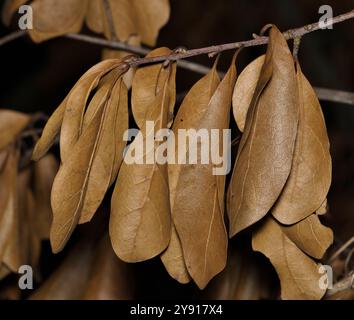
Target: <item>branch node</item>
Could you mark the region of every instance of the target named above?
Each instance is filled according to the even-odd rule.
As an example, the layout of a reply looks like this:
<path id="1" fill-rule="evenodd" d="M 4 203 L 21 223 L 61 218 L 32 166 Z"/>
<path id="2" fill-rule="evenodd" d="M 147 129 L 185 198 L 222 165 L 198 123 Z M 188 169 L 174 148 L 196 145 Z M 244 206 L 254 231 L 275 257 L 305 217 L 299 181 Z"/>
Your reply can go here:
<path id="1" fill-rule="evenodd" d="M 219 51 L 216 51 L 208 53 L 208 57 L 210 58 L 214 58 L 216 56 L 221 52 Z"/>

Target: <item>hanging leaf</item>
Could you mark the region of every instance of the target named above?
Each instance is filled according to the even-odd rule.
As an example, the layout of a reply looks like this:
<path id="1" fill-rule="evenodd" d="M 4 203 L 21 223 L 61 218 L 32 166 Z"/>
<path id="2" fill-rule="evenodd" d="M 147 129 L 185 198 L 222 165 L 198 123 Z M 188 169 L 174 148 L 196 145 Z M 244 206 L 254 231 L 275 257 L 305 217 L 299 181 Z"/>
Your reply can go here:
<path id="1" fill-rule="evenodd" d="M 10 143 L 14 141 L 17 136 L 23 131 L 30 121 L 30 117 L 28 115 L 14 111 L 1 109 L 0 112 L 0 151 Z"/>
<path id="2" fill-rule="evenodd" d="M 16 205 L 18 221 L 17 230 L 17 240 L 9 251 L 12 253 L 18 251 L 20 262 L 18 266 L 26 264 L 32 266 L 35 276 L 38 275 L 38 266 L 41 249 L 41 238 L 37 230 L 37 221 L 38 217 L 35 208 L 34 196 L 31 189 L 32 171 L 30 166 L 18 173 L 17 182 L 17 205 Z"/>
<path id="3" fill-rule="evenodd" d="M 303 251 L 307 254 L 317 259 L 321 259 L 327 249 L 333 242 L 333 233 L 331 229 L 322 225 L 318 217 L 314 213 L 303 220 L 293 225 L 289 226 L 282 226 L 282 230 L 287 237 L 293 242 Z"/>
<path id="4" fill-rule="evenodd" d="M 6 163 L 8 155 L 8 149 L 6 148 L 0 151 L 0 175 Z"/>
<path id="5" fill-rule="evenodd" d="M 124 41 L 128 40 L 130 36 L 136 34 L 141 37 L 142 42 L 150 46 L 155 46 L 158 33 L 162 26 L 166 24 L 169 18 L 170 13 L 169 0 L 109 0 L 110 7 L 111 9 L 115 32 L 119 40 Z"/>
<path id="6" fill-rule="evenodd" d="M 180 129 L 187 129 L 191 123 L 198 123 L 205 112 L 212 96 L 220 81 L 216 71 L 216 62 L 213 68 L 209 75 L 199 81 L 185 98 L 182 104 L 173 128 L 174 135 Z M 171 237 L 170 242 L 166 250 L 161 255 L 161 259 L 168 273 L 176 280 L 181 283 L 188 283 L 191 278 L 188 272 L 183 254 L 181 242 L 177 232 L 173 220 L 171 223 Z M 172 165 L 168 165 L 168 178 L 170 197 L 170 206 L 173 210 L 176 191 L 179 176 L 182 166 L 170 164 Z M 199 99 L 195 92 L 202 92 Z M 176 141 L 175 150 L 178 151 L 178 141 Z M 182 122 L 187 119 L 190 119 L 190 122 Z M 198 108 L 193 107 L 198 103 Z M 140 114 L 145 112 L 143 109 Z M 190 107 L 193 111 L 189 110 Z M 138 112 L 136 112 L 138 118 Z"/>
<path id="7" fill-rule="evenodd" d="M 201 289 L 205 287 L 210 280 L 225 267 L 227 255 L 227 236 L 223 218 L 224 214 L 224 199 L 225 175 L 213 175 L 214 164 L 201 164 L 200 154 L 198 154 L 198 164 L 171 165 L 171 193 L 174 198 L 172 210 L 172 215 L 178 235 L 182 244 L 183 254 L 189 274 Z M 232 91 L 236 80 L 235 55 L 231 65 L 224 78 L 220 83 L 216 72 L 216 66 L 191 89 L 181 106 L 176 118 L 173 129 L 176 134 L 180 128 L 187 129 L 194 128 L 195 130 L 206 129 L 211 133 L 210 129 L 217 129 L 222 130 L 228 128 Z M 223 152 L 223 144 L 219 143 L 219 151 Z M 197 152 L 202 151 L 199 143 Z M 187 149 L 187 154 L 194 151 Z M 203 189 L 199 186 L 208 186 Z M 177 167 L 176 173 L 172 171 Z M 222 141 L 222 135 L 218 138 Z"/>
<path id="8" fill-rule="evenodd" d="M 4 217 L 4 212 L 10 200 L 10 194 L 12 189 L 11 187 L 14 183 L 16 175 L 16 168 L 14 165 L 10 166 L 10 162 L 17 160 L 14 155 L 14 149 L 13 145 L 11 145 L 4 149 L 3 148 L 2 154 L 4 154 L 3 162 L 2 167 L 0 171 L 0 218 Z"/>
<path id="9" fill-rule="evenodd" d="M 56 174 L 58 170 L 59 165 L 56 159 L 52 154 L 48 154 L 34 164 L 34 188 L 35 206 L 36 216 L 34 221 L 36 226 L 36 233 L 40 239 L 49 239 L 50 229 L 51 224 L 52 220 L 52 210 L 50 204 L 50 195 L 53 182 Z"/>
<path id="10" fill-rule="evenodd" d="M 104 4 L 102 0 L 89 0 L 87 6 L 87 8 L 86 23 L 89 29 L 96 33 L 104 33 L 104 29 L 105 21 L 104 19 L 107 19 L 105 15 L 105 13 Z"/>
<path id="11" fill-rule="evenodd" d="M 4 265 L 0 265 L 0 280 L 4 279 L 5 278 L 9 275 L 11 274 L 11 270 L 6 267 L 6 265 L 2 264 Z"/>
<path id="12" fill-rule="evenodd" d="M 172 66 L 172 70 L 168 69 L 168 70 L 163 69 L 161 64 L 155 64 L 137 69 L 132 85 L 134 90 L 132 96 L 132 109 L 135 121 L 140 129 L 142 129 L 146 121 L 150 120 L 151 121 L 156 120 L 151 118 L 147 118 L 150 106 L 156 101 L 156 92 L 161 92 L 164 88 L 166 81 L 164 73 L 168 73 L 171 79 L 175 79 L 176 73 L 176 68 Z M 169 98 L 168 105 L 168 118 L 172 117 L 176 97 L 176 90 L 175 81 L 168 81 L 167 93 Z M 173 51 L 165 47 L 162 47 L 154 50 L 147 55 L 148 58 L 157 56 L 168 55 Z M 150 115 L 154 115 L 151 112 Z"/>
<path id="13" fill-rule="evenodd" d="M 241 132 L 245 131 L 244 130 L 245 124 L 248 110 L 252 101 L 261 72 L 265 59 L 265 55 L 262 55 L 253 61 L 244 68 L 238 77 L 235 86 L 233 94 L 232 102 L 233 108 L 233 114 L 238 127 Z"/>
<path id="14" fill-rule="evenodd" d="M 14 181 L 15 187 L 14 194 L 11 200 L 12 205 L 10 206 L 11 210 L 5 213 L 10 215 L 8 218 L 11 223 L 10 235 L 8 238 L 8 242 L 4 253 L 3 260 L 4 264 L 8 267 L 11 272 L 17 273 L 20 266 L 27 264 L 36 267 L 37 261 L 31 257 L 35 257 L 34 247 L 30 235 L 30 227 L 28 224 L 27 213 L 28 215 L 27 191 L 30 175 L 30 170 L 28 169 L 17 174 Z"/>
<path id="15" fill-rule="evenodd" d="M 9 146 L 7 160 L 4 168 L 0 176 L 0 264 L 2 277 L 12 272 L 17 273 L 20 266 L 25 264 L 30 265 L 37 271 L 41 247 L 41 238 L 37 232 L 36 225 L 38 217 L 34 209 L 34 198 L 30 186 L 32 174 L 30 166 L 19 172 L 17 170 L 19 158 L 19 151 L 13 146 Z"/>
<path id="16" fill-rule="evenodd" d="M 81 129 L 83 124 L 83 114 L 90 93 L 98 84 L 101 77 L 116 67 L 120 67 L 121 61 L 108 60 L 97 64 L 88 70 L 78 81 L 68 95 L 48 120 L 43 130 L 42 137 L 37 141 L 31 158 L 35 161 L 39 160 L 49 149 L 54 143 L 57 136 L 61 129 L 65 112 L 67 112 L 65 128 L 61 134 L 61 140 L 62 144 L 69 144 L 72 148 L 81 133 Z M 64 159 L 67 151 L 69 155 L 71 150 L 66 147 L 62 147 L 61 152 L 61 158 Z M 69 98 L 71 102 L 69 105 L 68 111 L 66 111 Z"/>
<path id="17" fill-rule="evenodd" d="M 209 74 L 196 83 L 186 96 L 180 108 L 175 120 L 173 127 L 174 134 L 178 133 L 178 129 L 187 129 L 195 127 L 199 124 L 206 112 L 212 97 L 216 89 L 220 82 L 216 69 L 216 62 Z M 171 235 L 171 239 L 168 247 L 165 252 L 161 255 L 161 259 L 166 268 L 166 269 L 173 278 L 182 283 L 189 282 L 190 278 L 186 265 L 181 242 L 175 227 L 174 222 L 172 222 Z M 183 165 L 168 164 L 168 175 L 170 195 L 170 203 L 172 211 L 173 212 L 179 178 Z M 178 141 L 175 141 L 175 150 L 178 151 Z"/>
<path id="18" fill-rule="evenodd" d="M 102 87 L 105 92 L 96 110 L 92 119 L 72 149 L 70 155 L 60 168 L 53 184 L 51 201 L 53 212 L 53 222 L 51 232 L 51 242 L 53 251 L 57 252 L 61 250 L 67 241 L 78 222 L 82 223 L 90 220 L 100 204 L 106 192 L 117 173 L 121 160 L 123 149 L 125 145 L 123 141 L 123 134 L 128 127 L 127 106 L 127 90 L 121 78 L 122 73 L 118 73 L 118 78 L 112 83 L 107 83 Z M 93 99 L 87 110 L 91 108 L 96 109 L 96 106 L 92 106 Z"/>
<path id="19" fill-rule="evenodd" d="M 4 168 L 0 175 L 0 252 L 0 264 L 5 264 L 9 271 L 17 272 L 18 262 L 10 263 L 16 259 L 9 259 L 9 248 L 12 243 L 16 241 L 17 229 L 16 231 L 18 221 L 16 208 L 17 204 L 17 186 L 16 177 L 17 173 L 18 153 L 13 146 L 9 151 L 9 153 Z M 16 258 L 16 251 L 12 253 Z"/>
<path id="20" fill-rule="evenodd" d="M 171 222 L 171 235 L 169 244 L 167 248 L 161 255 L 161 259 L 169 275 L 180 283 L 185 284 L 190 282 L 191 278 L 188 272 L 185 262 L 182 248 L 180 240 L 173 222 Z"/>
<path id="21" fill-rule="evenodd" d="M 272 209 L 273 216 L 282 223 L 287 224 L 292 224 L 301 220 L 310 215 L 318 209 L 326 198 L 331 182 L 331 157 L 329 151 L 329 142 L 324 119 L 319 102 L 315 93 L 309 82 L 302 73 L 300 66 L 297 62 L 297 76 L 299 95 L 300 99 L 298 133 L 295 146 L 292 168 L 290 175 L 278 201 Z"/>
<path id="22" fill-rule="evenodd" d="M 281 298 L 285 300 L 289 299 L 293 300 L 304 299 L 318 300 L 322 298 L 326 290 L 320 288 L 320 278 L 324 276 L 319 271 L 320 264 L 315 263 L 311 258 L 301 251 L 293 241 L 289 239 L 280 226 L 274 219 L 268 217 L 258 229 L 253 233 L 252 244 L 253 249 L 262 253 L 269 258 L 277 272 L 281 283 Z"/>
<path id="23" fill-rule="evenodd" d="M 326 203 L 323 203 L 328 191 L 331 180 L 331 158 L 329 152 L 329 143 L 327 133 L 323 116 L 319 102 L 313 89 L 301 71 L 300 65 L 297 63 L 297 79 L 299 91 L 299 116 L 298 133 L 295 146 L 292 169 L 288 180 L 280 198 L 272 210 L 273 215 L 282 223 L 291 224 L 298 222 L 311 214 L 320 207 L 323 208 L 318 212 L 325 212 Z M 259 77 L 264 59 L 263 55 L 247 66 L 238 79 L 235 87 L 233 101 L 234 112 L 235 118 L 241 131 L 243 130 L 249 103 L 256 86 L 255 82 Z"/>
<path id="24" fill-rule="evenodd" d="M 45 155 L 55 142 L 56 138 L 59 134 L 66 106 L 66 98 L 54 112 L 48 120 L 43 130 L 41 137 L 37 142 L 34 148 L 32 155 L 32 160 L 37 161 Z"/>
<path id="25" fill-rule="evenodd" d="M 284 37 L 274 25 L 270 32 L 270 38 L 264 64 L 257 85 L 248 113 L 243 136 L 242 136 L 228 192 L 228 212 L 230 223 L 230 237 L 256 222 L 266 215 L 280 195 L 290 173 L 298 124 L 298 113 L 299 103 L 294 62 Z"/>
<path id="26" fill-rule="evenodd" d="M 34 0 L 31 4 L 33 11 L 33 29 L 29 30 L 29 34 L 34 42 L 40 42 L 68 33 L 78 33 L 81 29 L 85 17 L 87 5 L 87 0 L 63 0 L 59 1 L 53 0 Z"/>
<path id="27" fill-rule="evenodd" d="M 84 74 L 71 91 L 67 97 L 65 111 L 63 117 L 60 135 L 60 150 L 62 162 L 70 155 L 73 147 L 76 143 L 83 130 L 84 113 L 89 96 L 92 91 L 98 84 L 101 78 L 106 74 L 115 68 L 119 68 L 123 74 L 124 65 L 121 65 L 121 60 L 106 60 L 96 65 Z"/>
<path id="28" fill-rule="evenodd" d="M 98 207 L 101 203 L 104 195 L 116 178 L 123 158 L 123 153 L 126 143 L 123 139 L 123 135 L 128 128 L 128 91 L 121 77 L 113 89 L 110 102 L 111 106 L 107 113 L 99 145 L 97 147 L 97 155 L 92 164 L 92 170 L 90 174 L 91 183 L 87 184 L 87 194 L 91 196 L 87 198 L 83 208 L 79 223 L 84 223 L 90 221 Z M 104 166 L 104 164 L 109 164 L 109 166 Z M 103 181 L 102 177 L 105 177 Z"/>
<path id="29" fill-rule="evenodd" d="M 141 99 L 142 107 L 136 106 L 139 110 L 147 108 L 146 114 L 144 119 L 154 121 L 153 128 L 149 129 L 146 122 L 141 122 L 141 132 L 130 145 L 128 149 L 127 154 L 144 146 L 141 164 L 123 161 L 113 193 L 111 203 L 111 212 L 109 229 L 112 243 L 114 250 L 120 259 L 127 262 L 136 262 L 149 259 L 161 253 L 167 246 L 170 240 L 170 211 L 167 176 L 167 165 L 156 163 L 155 152 L 163 141 L 156 141 L 147 147 L 147 139 L 154 139 L 156 133 L 161 129 L 167 127 L 171 107 L 174 103 L 175 93 L 171 94 L 171 88 L 175 88 L 175 63 L 162 70 L 162 64 L 157 68 L 153 69 L 153 74 L 149 76 L 153 79 L 153 85 L 145 79 L 145 73 L 136 73 L 132 88 L 132 100 L 139 102 L 135 95 L 140 94 L 141 90 L 145 90 L 147 96 L 151 98 L 149 106 Z M 152 163 L 148 163 L 148 158 L 152 158 Z M 161 83 L 161 85 L 156 87 L 156 83 Z M 143 69 L 151 67 L 143 67 Z"/>
<path id="30" fill-rule="evenodd" d="M 316 210 L 316 214 L 319 215 L 323 215 L 327 213 L 328 209 L 328 205 L 327 198 L 326 198 L 318 209 Z"/>

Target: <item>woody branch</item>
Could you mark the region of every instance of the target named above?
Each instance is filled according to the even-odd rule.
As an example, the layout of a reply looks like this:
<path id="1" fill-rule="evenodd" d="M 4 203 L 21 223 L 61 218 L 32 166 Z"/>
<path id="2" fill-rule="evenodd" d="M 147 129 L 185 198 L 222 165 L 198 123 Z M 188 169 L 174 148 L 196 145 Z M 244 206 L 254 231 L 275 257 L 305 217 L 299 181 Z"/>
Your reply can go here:
<path id="1" fill-rule="evenodd" d="M 249 47 L 267 44 L 269 40 L 267 36 L 258 36 L 254 39 L 206 47 L 188 50 L 180 50 L 171 54 L 167 55 L 145 58 L 137 58 L 129 62 L 130 66 L 133 67 L 166 61 L 177 61 L 178 66 L 191 71 L 202 74 L 208 73 L 210 69 L 208 67 L 192 62 L 184 60 L 185 59 L 200 55 L 220 53 L 224 51 L 236 49 L 243 47 Z M 102 46 L 113 49 L 123 50 L 129 52 L 140 55 L 146 55 L 150 50 L 146 48 L 134 46 L 114 40 L 107 40 L 102 38 L 81 34 L 67 34 L 65 37 Z M 322 100 L 337 102 L 354 105 L 354 93 L 337 90 L 321 88 L 315 88 L 318 98 Z M 284 37 L 288 40 L 300 38 L 306 34 L 322 29 L 318 21 L 298 28 L 290 29 L 284 32 Z M 348 12 L 337 16 L 327 21 L 327 25 L 334 25 L 354 18 L 354 9 Z M 17 31 L 6 36 L 0 39 L 0 46 L 25 35 L 25 31 Z"/>

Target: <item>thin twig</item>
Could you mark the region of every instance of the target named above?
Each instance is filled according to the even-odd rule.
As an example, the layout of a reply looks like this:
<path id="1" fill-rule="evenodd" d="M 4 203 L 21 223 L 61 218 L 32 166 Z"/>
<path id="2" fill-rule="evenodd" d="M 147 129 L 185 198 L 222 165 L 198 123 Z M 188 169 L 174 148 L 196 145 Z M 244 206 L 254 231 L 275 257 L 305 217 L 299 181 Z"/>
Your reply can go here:
<path id="1" fill-rule="evenodd" d="M 97 37 L 89 36 L 88 35 L 71 33 L 64 36 L 65 37 L 76 40 L 90 43 L 102 46 L 113 49 L 121 50 L 129 52 L 140 55 L 146 55 L 152 50 L 139 46 L 133 46 L 123 42 L 112 41 Z M 183 60 L 179 60 L 181 61 L 177 61 L 178 66 L 185 69 L 201 74 L 206 75 L 211 69 L 201 64 Z"/>
<path id="2" fill-rule="evenodd" d="M 354 104 L 354 93 L 352 92 L 348 92 L 340 90 L 328 89 L 324 88 L 320 88 L 316 87 L 315 90 L 318 97 L 321 100 L 336 102 L 352 105 Z"/>
<path id="3" fill-rule="evenodd" d="M 167 60 L 171 61 L 175 61 L 205 54 L 218 53 L 223 51 L 237 49 L 241 47 L 246 47 L 257 46 L 267 44 L 269 40 L 268 37 L 263 36 L 259 36 L 254 39 L 250 40 L 211 46 L 172 53 L 173 54 L 146 58 L 138 58 L 130 62 L 130 66 L 135 66 L 160 62 Z M 123 49 L 130 52 L 138 54 L 146 54 L 147 50 L 146 49 L 133 46 L 123 43 L 88 36 L 73 34 L 69 34 L 67 37 L 100 45 L 115 49 Z M 302 27 L 288 30 L 283 33 L 287 40 L 298 38 L 300 38 L 304 35 L 321 29 L 319 22 L 314 22 L 316 23 L 309 24 Z M 354 18 L 354 10 L 353 10 L 346 13 L 339 15 L 328 21 L 328 24 L 336 24 Z M 201 73 L 205 73 L 204 67 Z M 194 71 L 198 70 L 198 67 L 194 69 Z"/>
<path id="4" fill-rule="evenodd" d="M 351 265 L 351 261 L 353 256 L 354 256 L 354 249 L 353 247 L 346 258 L 344 267 L 345 271 L 345 273 L 349 273 L 351 269 L 350 270 Z"/>
<path id="5" fill-rule="evenodd" d="M 123 42 L 113 41 L 108 40 L 103 38 L 86 35 L 82 34 L 70 33 L 65 35 L 65 37 L 72 39 L 81 41 L 113 49 L 122 50 L 141 55 L 145 55 L 150 52 L 150 50 L 142 47 L 137 46 L 133 46 Z"/>
<path id="6" fill-rule="evenodd" d="M 211 46 L 183 51 L 184 52 L 177 52 L 167 55 L 145 58 L 138 58 L 129 62 L 130 66 L 136 66 L 160 62 L 167 60 L 171 61 L 175 61 L 200 55 L 218 53 L 223 51 L 237 49 L 241 47 L 246 47 L 257 46 L 267 44 L 269 40 L 268 37 L 260 36 L 251 40 L 243 41 Z M 115 49 L 123 49 L 130 52 L 140 54 L 145 54 L 146 50 L 144 49 L 115 41 L 111 41 L 100 38 L 75 34 L 70 34 L 66 37 L 97 44 Z M 314 22 L 316 23 L 309 24 L 302 27 L 288 30 L 283 33 L 287 40 L 301 37 L 307 34 L 321 29 L 319 22 Z M 354 18 L 354 10 L 337 16 L 328 21 L 328 25 L 333 25 Z"/>
<path id="7" fill-rule="evenodd" d="M 103 3 L 103 5 L 107 19 L 110 32 L 110 34 L 111 40 L 116 41 L 118 40 L 115 29 L 114 24 L 112 13 L 110 6 L 110 4 L 108 0 L 104 0 Z"/>
<path id="8" fill-rule="evenodd" d="M 329 265 L 331 263 L 342 253 L 349 247 L 354 243 L 354 236 L 351 238 L 344 244 L 332 255 L 328 261 Z"/>
<path id="9" fill-rule="evenodd" d="M 335 284 L 334 285 L 332 289 L 328 289 L 326 293 L 326 298 L 328 298 L 338 293 L 339 292 L 350 289 L 354 290 L 354 273 L 352 272 L 347 275 L 341 280 Z"/>
<path id="10" fill-rule="evenodd" d="M 21 30 L 8 34 L 10 35 L 3 36 L 5 37 L 0 38 L 0 46 L 1 46 L 7 43 L 17 39 L 27 34 L 26 33 L 26 32 L 22 30 Z"/>
<path id="11" fill-rule="evenodd" d="M 218 53 L 223 51 L 237 49 L 241 47 L 246 47 L 262 45 L 268 43 L 269 40 L 268 37 L 261 36 L 251 40 L 218 45 L 195 49 L 187 50 L 181 53 L 173 53 L 169 55 L 159 56 L 147 58 L 143 58 L 137 59 L 131 62 L 131 66 L 135 66 L 165 61 L 165 60 L 174 61 L 200 55 L 214 53 Z M 287 40 L 301 37 L 306 34 L 320 29 L 320 24 L 317 22 L 299 28 L 291 29 L 283 33 Z M 354 10 L 346 13 L 335 17 L 329 20 L 327 24 L 334 24 L 342 22 L 354 18 Z"/>
<path id="12" fill-rule="evenodd" d="M 294 37 L 293 48 L 293 55 L 294 59 L 298 60 L 298 54 L 300 47 L 301 41 L 301 37 L 296 37 L 295 39 Z"/>
<path id="13" fill-rule="evenodd" d="M 201 74 L 207 74 L 210 68 L 200 64 L 188 61 L 180 60 L 198 55 L 218 52 L 235 49 L 242 46 L 245 47 L 256 46 L 268 43 L 268 37 L 257 36 L 256 38 L 251 40 L 232 43 L 206 47 L 197 49 L 187 50 L 181 53 L 176 53 L 166 56 L 161 56 L 150 58 L 139 58 L 130 62 L 136 66 L 140 65 L 168 60 L 176 61 L 179 67 Z M 97 37 L 81 34 L 67 34 L 65 37 L 76 40 L 86 42 L 113 49 L 123 50 L 140 55 L 145 55 L 151 51 L 147 48 L 130 45 L 126 43 L 116 41 L 112 41 Z M 337 90 L 314 87 L 319 99 L 322 100 L 354 105 L 354 93 Z M 306 34 L 320 29 L 319 23 L 317 22 L 298 28 L 289 30 L 283 33 L 287 40 L 301 37 Z M 336 24 L 354 18 L 354 10 L 335 17 L 328 23 Z M 0 45 L 4 44 L 25 35 L 25 31 L 17 31 L 6 36 L 0 39 Z"/>

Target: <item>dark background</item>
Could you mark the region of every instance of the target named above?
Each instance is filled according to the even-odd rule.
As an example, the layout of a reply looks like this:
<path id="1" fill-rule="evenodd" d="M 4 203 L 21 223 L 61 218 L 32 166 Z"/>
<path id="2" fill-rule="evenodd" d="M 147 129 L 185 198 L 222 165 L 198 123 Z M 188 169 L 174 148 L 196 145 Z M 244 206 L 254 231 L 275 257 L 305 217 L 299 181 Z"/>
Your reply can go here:
<path id="1" fill-rule="evenodd" d="M 211 45 L 250 39 L 267 23 L 275 23 L 281 31 L 318 21 L 320 15 L 317 10 L 324 4 L 332 5 L 334 16 L 354 9 L 354 0 L 328 1 L 304 0 L 171 0 L 171 16 L 167 25 L 161 30 L 157 46 L 197 48 Z M 26 37 L 0 47 L 0 108 L 15 109 L 30 113 L 40 111 L 50 114 L 58 105 L 81 75 L 94 64 L 100 61 L 102 48 L 95 45 L 59 38 L 37 45 Z M 330 139 L 333 162 L 333 181 L 329 195 L 330 210 L 326 222 L 334 228 L 337 245 L 354 235 L 354 106 L 327 102 L 322 102 Z M 305 36 L 302 40 L 299 57 L 303 72 L 314 86 L 345 90 L 354 92 L 354 19 L 334 26 L 333 30 L 318 31 Z M 199 79 L 200 75 L 179 69 L 177 80 L 179 93 L 187 90 Z M 260 54 L 265 52 L 265 46 L 244 49 L 238 60 L 239 70 Z M 166 280 L 163 267 L 159 265 L 161 272 L 155 279 L 145 280 L 153 287 L 156 280 L 166 281 L 166 285 L 180 294 L 196 288 L 189 286 L 182 288 L 173 281 Z M 158 262 L 152 261 L 136 267 L 143 272 L 140 278 L 145 278 L 150 269 L 154 271 Z M 221 56 L 220 69 L 226 70 L 230 61 L 230 53 L 226 53 Z M 209 58 L 204 56 L 192 59 L 206 65 L 211 65 Z M 15 30 L 0 25 L 0 37 Z M 151 295 L 163 296 L 156 284 L 156 289 Z M 89 29 L 82 32 L 90 33 Z"/>

